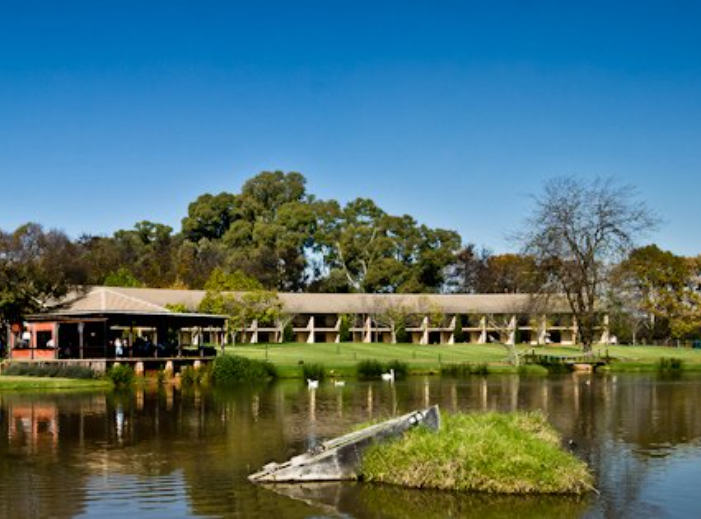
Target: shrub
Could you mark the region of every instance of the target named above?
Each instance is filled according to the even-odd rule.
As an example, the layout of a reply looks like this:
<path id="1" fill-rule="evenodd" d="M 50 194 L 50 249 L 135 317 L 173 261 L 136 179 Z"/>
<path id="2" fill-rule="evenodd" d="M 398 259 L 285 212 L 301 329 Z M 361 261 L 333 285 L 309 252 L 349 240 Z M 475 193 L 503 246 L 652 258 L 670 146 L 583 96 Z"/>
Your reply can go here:
<path id="1" fill-rule="evenodd" d="M 303 364 L 302 366 L 303 378 L 306 380 L 311 379 L 320 381 L 326 379 L 327 371 L 323 364 L 310 363 L 312 364 Z"/>
<path id="2" fill-rule="evenodd" d="M 3 371 L 3 375 L 16 376 L 49 377 L 54 378 L 89 379 L 97 378 L 95 372 L 91 369 L 85 366 L 75 365 L 69 365 L 57 363 L 49 363 L 45 364 L 35 363 L 13 363 Z"/>
<path id="3" fill-rule="evenodd" d="M 124 365 L 113 365 L 107 372 L 107 378 L 112 381 L 112 382 L 116 388 L 123 388 L 130 387 L 134 383 L 135 377 L 134 370 L 130 366 Z"/>
<path id="4" fill-rule="evenodd" d="M 398 360 L 393 360 L 386 364 L 384 372 L 389 372 L 391 368 L 394 371 L 395 379 L 403 379 L 407 377 L 409 369 L 407 364 Z"/>
<path id="5" fill-rule="evenodd" d="M 357 368 L 357 374 L 358 378 L 363 379 L 376 379 L 380 378 L 382 373 L 384 372 L 382 363 L 379 361 L 370 359 L 368 360 L 364 360 L 358 363 Z"/>
<path id="6" fill-rule="evenodd" d="M 665 357 L 659 359 L 658 366 L 658 370 L 663 372 L 670 371 L 680 371 L 683 367 L 683 360 L 678 358 L 663 358 Z"/>
<path id="7" fill-rule="evenodd" d="M 485 375 L 489 373 L 488 367 L 486 363 L 472 364 L 474 363 L 464 363 L 460 364 L 455 364 L 443 365 L 441 368 L 441 374 L 445 376 L 450 376 L 460 378 L 468 377 L 474 375 Z"/>
<path id="8" fill-rule="evenodd" d="M 397 343 L 406 343 L 410 342 L 410 336 L 406 329 L 406 323 L 402 322 L 397 326 L 396 331 L 396 339 Z"/>
<path id="9" fill-rule="evenodd" d="M 463 330 L 462 321 L 461 316 L 457 316 L 455 321 L 454 336 L 454 341 L 457 345 L 457 343 L 464 343 L 466 338 L 465 334 Z"/>
<path id="10" fill-rule="evenodd" d="M 181 383 L 186 386 L 200 385 L 207 382 L 210 371 L 209 365 L 203 366 L 198 370 L 191 366 L 186 366 L 180 371 Z"/>
<path id="11" fill-rule="evenodd" d="M 285 326 L 283 330 L 283 342 L 286 343 L 290 343 L 295 342 L 295 335 L 293 325 L 290 321 Z"/>
<path id="12" fill-rule="evenodd" d="M 376 379 L 380 379 L 382 374 L 389 372 L 392 368 L 394 371 L 395 379 L 400 379 L 405 378 L 408 374 L 408 364 L 395 360 L 385 363 L 373 359 L 369 359 L 359 362 L 356 369 L 358 378 L 366 380 Z"/>
<path id="13" fill-rule="evenodd" d="M 339 339 L 340 342 L 349 342 L 352 340 L 351 327 L 351 316 L 344 314 L 340 316 Z"/>
<path id="14" fill-rule="evenodd" d="M 211 373 L 212 381 L 217 385 L 226 385 L 263 381 L 276 378 L 276 371 L 273 365 L 266 361 L 258 361 L 235 355 L 222 355 L 217 357 L 212 364 L 212 369 Z"/>

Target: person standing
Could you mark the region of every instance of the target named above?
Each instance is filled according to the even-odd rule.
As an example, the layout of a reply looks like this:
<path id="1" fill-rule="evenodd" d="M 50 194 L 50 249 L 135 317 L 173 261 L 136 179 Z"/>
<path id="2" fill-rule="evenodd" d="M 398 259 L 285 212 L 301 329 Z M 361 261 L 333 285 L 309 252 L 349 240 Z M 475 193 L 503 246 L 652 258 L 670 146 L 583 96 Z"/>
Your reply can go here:
<path id="1" fill-rule="evenodd" d="M 123 346 L 121 338 L 117 337 L 114 343 L 115 347 L 115 356 L 119 358 L 123 356 Z"/>

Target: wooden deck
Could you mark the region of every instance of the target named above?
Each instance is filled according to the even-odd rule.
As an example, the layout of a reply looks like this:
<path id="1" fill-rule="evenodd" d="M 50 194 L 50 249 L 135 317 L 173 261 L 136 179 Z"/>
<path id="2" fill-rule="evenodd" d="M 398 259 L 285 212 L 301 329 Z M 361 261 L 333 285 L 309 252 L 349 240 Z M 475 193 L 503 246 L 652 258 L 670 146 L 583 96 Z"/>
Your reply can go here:
<path id="1" fill-rule="evenodd" d="M 47 364 L 73 366 L 84 366 L 89 368 L 98 373 L 103 373 L 115 364 L 130 365 L 133 369 L 139 362 L 144 371 L 158 371 L 164 369 L 170 361 L 173 368 L 174 372 L 179 372 L 183 367 L 192 366 L 197 360 L 201 364 L 206 364 L 214 360 L 215 356 L 184 356 L 182 357 L 150 357 L 104 358 L 76 359 L 13 359 L 5 361 L 8 364 L 16 364 L 20 363 L 35 364 Z"/>

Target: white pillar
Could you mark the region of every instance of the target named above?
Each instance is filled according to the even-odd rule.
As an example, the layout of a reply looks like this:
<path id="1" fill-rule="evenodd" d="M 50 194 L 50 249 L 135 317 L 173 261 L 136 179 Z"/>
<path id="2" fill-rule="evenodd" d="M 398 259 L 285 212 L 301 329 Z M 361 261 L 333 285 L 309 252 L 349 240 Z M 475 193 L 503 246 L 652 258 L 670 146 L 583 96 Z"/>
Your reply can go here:
<path id="1" fill-rule="evenodd" d="M 307 339 L 307 343 L 311 344 L 315 343 L 315 321 L 314 316 L 311 316 L 308 323 L 309 334 Z"/>
<path id="2" fill-rule="evenodd" d="M 478 344 L 486 344 L 487 342 L 487 320 L 485 316 L 480 317 L 480 326 L 481 330 L 480 332 L 480 336 L 478 340 Z"/>
<path id="3" fill-rule="evenodd" d="M 250 331 L 251 329 L 251 337 L 249 342 L 252 344 L 256 344 L 259 342 L 258 339 L 258 320 L 254 319 L 251 324 Z"/>
<path id="4" fill-rule="evenodd" d="M 450 322 L 449 326 L 451 331 L 450 332 L 449 331 L 450 335 L 448 342 L 449 345 L 454 345 L 455 343 L 455 329 L 457 322 L 457 316 L 454 315 Z"/>

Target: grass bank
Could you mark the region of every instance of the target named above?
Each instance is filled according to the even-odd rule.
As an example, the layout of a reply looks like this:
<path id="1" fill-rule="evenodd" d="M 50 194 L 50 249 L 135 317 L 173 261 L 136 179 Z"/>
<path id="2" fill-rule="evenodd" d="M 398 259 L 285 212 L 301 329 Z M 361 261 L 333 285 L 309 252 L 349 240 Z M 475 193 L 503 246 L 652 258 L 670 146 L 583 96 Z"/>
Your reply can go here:
<path id="1" fill-rule="evenodd" d="M 435 433 L 423 428 L 410 431 L 402 438 L 392 442 L 373 446 L 365 452 L 361 471 L 364 481 L 392 484 L 405 487 L 504 494 L 582 494 L 593 489 L 593 478 L 585 463 L 561 448 L 561 438 L 541 413 L 525 413 L 449 414 L 443 413 L 441 430 Z"/>
<path id="2" fill-rule="evenodd" d="M 110 381 L 103 379 L 80 379 L 49 377 L 15 376 L 6 376 L 4 375 L 0 377 L 0 391 L 5 390 L 17 391 L 32 390 L 36 390 L 99 389 L 107 389 L 113 386 Z"/>
<path id="3" fill-rule="evenodd" d="M 303 364 L 320 364 L 330 372 L 330 376 L 355 377 L 357 364 L 364 360 L 374 360 L 385 363 L 397 360 L 407 364 L 410 374 L 438 374 L 446 366 L 465 364 L 486 364 L 488 373 L 515 373 L 519 371 L 508 364 L 506 349 L 498 344 L 475 344 L 437 345 L 353 343 L 330 344 L 326 343 L 310 344 L 289 343 L 285 344 L 250 344 L 228 347 L 227 352 L 259 360 L 269 360 L 277 369 L 278 376 L 282 378 L 301 378 Z M 614 359 L 610 367 L 611 371 L 656 371 L 661 358 L 678 358 L 683 360 L 683 370 L 701 370 L 701 350 L 653 346 L 596 346 L 595 351 L 608 355 Z M 539 353 L 558 355 L 581 355 L 580 348 L 573 346 L 545 346 L 537 347 L 523 345 L 518 347 L 522 351 L 534 349 Z M 522 373 L 542 374 L 548 371 L 537 366 L 521 368 Z"/>

